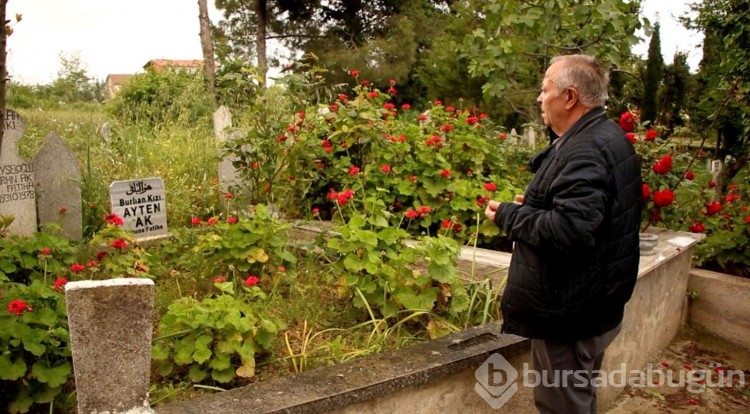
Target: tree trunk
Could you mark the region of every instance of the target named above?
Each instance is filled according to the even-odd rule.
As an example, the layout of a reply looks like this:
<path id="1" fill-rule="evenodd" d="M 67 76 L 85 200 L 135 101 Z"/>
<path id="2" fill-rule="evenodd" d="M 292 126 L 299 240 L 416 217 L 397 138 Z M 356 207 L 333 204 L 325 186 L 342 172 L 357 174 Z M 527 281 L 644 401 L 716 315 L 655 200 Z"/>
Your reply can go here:
<path id="1" fill-rule="evenodd" d="M 1 156 L 4 133 L 6 105 L 7 67 L 6 69 L 7 57 L 6 49 L 7 45 L 7 28 L 8 22 L 6 18 L 6 14 L 7 0 L 0 0 L 0 21 L 4 26 L 0 32 L 0 113 L 2 117 L 3 126 L 0 126 L 0 154 Z"/>
<path id="2" fill-rule="evenodd" d="M 258 21 L 256 37 L 256 49 L 259 75 L 261 76 L 262 82 L 261 88 L 265 89 L 266 85 L 266 78 L 268 69 L 267 66 L 266 39 L 267 25 L 268 19 L 267 0 L 257 0 L 257 11 Z"/>
<path id="3" fill-rule="evenodd" d="M 200 34 L 204 64 L 204 69 L 207 85 L 207 89 L 212 101 L 216 101 L 215 83 L 216 81 L 216 66 L 214 58 L 214 50 L 210 19 L 208 18 L 207 4 L 207 0 L 198 0 L 199 10 Z"/>

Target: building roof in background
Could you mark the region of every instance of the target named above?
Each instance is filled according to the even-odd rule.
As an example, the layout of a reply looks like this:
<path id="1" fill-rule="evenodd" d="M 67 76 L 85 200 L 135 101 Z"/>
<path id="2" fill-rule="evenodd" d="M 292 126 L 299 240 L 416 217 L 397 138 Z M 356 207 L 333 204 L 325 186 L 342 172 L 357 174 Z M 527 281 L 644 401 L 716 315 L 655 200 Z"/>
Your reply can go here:
<path id="1" fill-rule="evenodd" d="M 121 84 L 123 83 L 133 76 L 132 74 L 108 74 L 106 80 L 107 83 L 117 84 Z"/>
<path id="2" fill-rule="evenodd" d="M 172 68 L 200 68 L 203 64 L 203 60 L 181 60 L 159 59 L 154 59 L 148 61 L 143 67 L 144 69 L 153 68 L 157 69 Z"/>

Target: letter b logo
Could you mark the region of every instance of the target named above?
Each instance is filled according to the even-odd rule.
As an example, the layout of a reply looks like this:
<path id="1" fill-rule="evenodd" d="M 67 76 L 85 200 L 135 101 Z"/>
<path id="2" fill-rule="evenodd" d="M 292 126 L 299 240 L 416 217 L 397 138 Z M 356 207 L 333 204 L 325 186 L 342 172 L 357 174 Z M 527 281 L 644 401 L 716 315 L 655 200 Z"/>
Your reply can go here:
<path id="1" fill-rule="evenodd" d="M 492 408 L 496 409 L 501 407 L 518 391 L 518 386 L 515 382 L 518 376 L 517 370 L 503 357 L 500 354 L 494 353 L 475 371 L 475 377 L 478 381 L 475 385 L 475 390 Z"/>

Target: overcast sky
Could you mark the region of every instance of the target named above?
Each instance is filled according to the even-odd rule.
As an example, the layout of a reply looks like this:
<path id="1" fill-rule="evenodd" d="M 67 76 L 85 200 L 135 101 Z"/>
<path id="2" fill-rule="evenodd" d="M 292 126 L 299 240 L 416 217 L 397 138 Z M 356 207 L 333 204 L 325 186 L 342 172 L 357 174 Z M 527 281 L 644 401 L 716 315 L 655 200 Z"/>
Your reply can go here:
<path id="1" fill-rule="evenodd" d="M 60 53 L 70 54 L 79 53 L 89 76 L 103 81 L 108 74 L 127 74 L 142 71 L 143 64 L 152 59 L 201 59 L 197 0 L 9 0 L 7 8 L 14 32 L 8 39 L 8 71 L 13 81 L 28 84 L 48 83 L 55 79 L 60 68 Z M 653 21 L 658 11 L 661 24 L 661 44 L 665 62 L 671 63 L 675 50 L 689 51 L 689 64 L 695 71 L 701 56 L 699 34 L 692 35 L 680 26 L 675 17 L 686 11 L 688 0 L 644 0 L 644 15 Z M 213 21 L 219 17 L 212 0 L 208 0 L 210 17 Z M 646 41 L 635 50 L 645 56 L 648 45 Z M 23 14 L 23 20 L 18 24 L 13 17 L 16 13 Z"/>

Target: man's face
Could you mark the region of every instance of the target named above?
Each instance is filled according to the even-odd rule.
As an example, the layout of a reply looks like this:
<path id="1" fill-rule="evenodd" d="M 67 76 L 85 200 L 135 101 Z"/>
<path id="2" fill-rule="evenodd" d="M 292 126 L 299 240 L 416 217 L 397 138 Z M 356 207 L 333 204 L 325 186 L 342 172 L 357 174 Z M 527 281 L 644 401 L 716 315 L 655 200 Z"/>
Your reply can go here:
<path id="1" fill-rule="evenodd" d="M 556 134 L 561 135 L 564 131 L 562 130 L 563 122 L 566 118 L 567 114 L 566 109 L 566 100 L 567 94 L 550 80 L 551 77 L 559 67 L 562 62 L 556 62 L 549 67 L 545 75 L 542 85 L 541 91 L 537 99 L 541 106 L 543 120 L 545 125 L 551 127 Z"/>

